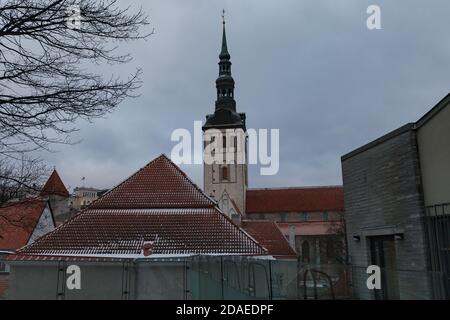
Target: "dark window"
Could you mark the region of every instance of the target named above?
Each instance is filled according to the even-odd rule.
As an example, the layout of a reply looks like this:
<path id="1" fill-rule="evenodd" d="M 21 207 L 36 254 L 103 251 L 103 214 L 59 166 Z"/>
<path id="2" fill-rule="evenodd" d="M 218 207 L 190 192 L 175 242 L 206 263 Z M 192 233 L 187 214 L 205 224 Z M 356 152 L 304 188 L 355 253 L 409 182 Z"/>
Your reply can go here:
<path id="1" fill-rule="evenodd" d="M 324 221 L 328 221 L 329 219 L 329 217 L 328 212 L 324 212 L 323 215 L 323 219 Z"/>
<path id="2" fill-rule="evenodd" d="M 326 252 L 327 258 L 329 261 L 333 261 L 333 260 L 336 256 L 336 254 L 334 246 L 334 239 L 330 237 L 326 239 Z"/>
<path id="3" fill-rule="evenodd" d="M 225 150 L 227 146 L 226 145 L 226 136 L 223 136 L 223 147 Z"/>
<path id="4" fill-rule="evenodd" d="M 306 240 L 304 240 L 302 244 L 302 246 L 301 253 L 303 262 L 309 262 L 310 260 L 310 249 L 309 242 Z"/>
<path id="5" fill-rule="evenodd" d="M 222 166 L 222 180 L 228 180 L 228 169 L 225 165 L 223 168 Z"/>

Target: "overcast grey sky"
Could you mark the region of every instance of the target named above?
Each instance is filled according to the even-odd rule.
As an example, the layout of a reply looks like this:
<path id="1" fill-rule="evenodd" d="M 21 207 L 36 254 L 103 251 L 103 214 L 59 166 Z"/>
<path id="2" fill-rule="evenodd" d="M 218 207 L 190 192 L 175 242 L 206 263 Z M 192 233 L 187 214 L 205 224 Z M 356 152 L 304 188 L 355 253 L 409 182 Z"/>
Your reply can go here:
<path id="1" fill-rule="evenodd" d="M 221 35 L 221 9 L 226 9 L 228 47 L 233 65 L 232 70 L 236 85 L 235 95 L 238 111 L 247 113 L 247 126 L 251 128 L 280 128 L 280 170 L 276 176 L 260 176 L 257 167 L 250 167 L 250 187 L 271 187 L 342 184 L 340 156 L 408 122 L 415 121 L 450 91 L 450 0 L 399 0 L 393 1 L 371 0 L 286 0 L 272 1 L 252 0 L 232 1 L 190 0 L 128 1 L 133 6 L 141 5 L 149 15 L 155 34 L 145 41 L 128 44 L 123 48 L 133 54 L 134 59 L 128 66 L 108 70 L 125 76 L 136 67 L 143 67 L 143 84 L 140 98 L 126 100 L 113 114 L 92 124 L 79 123 L 80 130 L 73 138 L 83 140 L 75 146 L 56 146 L 58 152 L 41 154 L 50 166 L 56 166 L 66 185 L 72 188 L 81 184 L 80 177 L 86 177 L 85 186 L 108 188 L 121 181 L 161 153 L 169 154 L 174 144 L 169 138 L 175 128 L 192 129 L 194 120 L 204 120 L 205 115 L 214 111 L 215 91 Z M 381 6 L 382 30 L 369 31 L 366 26 L 366 8 L 373 3 Z M 202 168 L 199 164 L 181 167 L 202 187 Z"/>

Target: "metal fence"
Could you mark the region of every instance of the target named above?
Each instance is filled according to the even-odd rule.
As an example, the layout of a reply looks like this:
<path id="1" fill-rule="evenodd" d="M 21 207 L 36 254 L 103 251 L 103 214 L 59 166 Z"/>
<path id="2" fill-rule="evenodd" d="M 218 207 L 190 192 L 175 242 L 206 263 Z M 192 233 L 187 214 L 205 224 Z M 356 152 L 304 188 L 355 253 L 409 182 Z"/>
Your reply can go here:
<path id="1" fill-rule="evenodd" d="M 407 270 L 382 270 L 383 284 L 382 290 L 371 290 L 367 288 L 368 275 L 365 268 L 341 264 L 324 264 L 320 265 L 306 264 L 293 260 L 270 260 L 247 257 L 213 256 L 196 256 L 188 258 L 142 259 L 127 262 L 59 261 L 39 261 L 11 262 L 10 273 L 2 276 L 8 276 L 9 287 L 3 298 L 10 299 L 109 299 L 124 300 L 128 299 L 225 300 L 245 300 L 262 299 L 266 300 L 345 299 L 445 299 L 447 278 L 443 272 Z M 68 278 L 66 268 L 74 263 L 81 269 L 81 290 L 69 290 L 66 285 Z"/>
<path id="2" fill-rule="evenodd" d="M 282 300 L 289 299 L 346 299 L 350 297 L 348 289 L 348 268 L 343 265 L 310 265 L 302 264 L 297 261 L 287 260 L 264 260 L 241 257 L 215 257 L 202 256 L 192 259 L 192 269 L 190 273 L 192 280 L 192 299 L 245 299 L 249 300 L 256 299 Z"/>
<path id="3" fill-rule="evenodd" d="M 446 278 L 442 287 L 442 293 L 447 297 L 445 298 L 450 299 L 450 295 L 449 291 L 450 285 L 450 203 L 437 205 L 426 207 L 426 213 L 425 222 L 429 248 L 431 269 L 434 271 L 439 272 L 444 274 Z"/>

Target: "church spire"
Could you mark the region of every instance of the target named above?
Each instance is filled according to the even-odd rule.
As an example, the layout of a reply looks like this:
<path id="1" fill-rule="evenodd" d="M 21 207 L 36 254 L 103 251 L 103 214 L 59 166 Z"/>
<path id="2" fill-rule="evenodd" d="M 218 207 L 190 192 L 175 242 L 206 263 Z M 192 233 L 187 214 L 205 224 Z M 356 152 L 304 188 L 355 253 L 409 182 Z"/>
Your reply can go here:
<path id="1" fill-rule="evenodd" d="M 219 76 L 216 81 L 217 97 L 216 105 L 216 109 L 222 108 L 227 109 L 236 110 L 236 103 L 234 99 L 234 80 L 231 75 L 231 66 L 230 55 L 228 51 L 226 36 L 224 10 L 223 11 L 222 17 L 223 19 L 223 27 L 222 44 L 221 51 L 219 55 Z"/>
<path id="2" fill-rule="evenodd" d="M 206 124 L 202 127 L 204 131 L 210 128 L 223 128 L 227 127 L 232 128 L 243 128 L 245 132 L 245 114 L 236 112 L 236 102 L 234 98 L 234 93 L 235 83 L 231 73 L 231 66 L 230 55 L 228 49 L 226 36 L 224 11 L 223 10 L 222 19 L 223 28 L 222 33 L 222 43 L 219 58 L 219 74 L 216 81 L 217 98 L 215 102 L 215 109 L 214 114 L 207 115 Z"/>
<path id="3" fill-rule="evenodd" d="M 228 51 L 227 44 L 226 36 L 225 23 L 225 10 L 221 11 L 223 12 L 222 16 L 223 22 L 222 20 L 223 26 L 222 45 L 221 52 L 219 56 L 220 59 L 228 60 L 230 59 L 230 55 Z"/>

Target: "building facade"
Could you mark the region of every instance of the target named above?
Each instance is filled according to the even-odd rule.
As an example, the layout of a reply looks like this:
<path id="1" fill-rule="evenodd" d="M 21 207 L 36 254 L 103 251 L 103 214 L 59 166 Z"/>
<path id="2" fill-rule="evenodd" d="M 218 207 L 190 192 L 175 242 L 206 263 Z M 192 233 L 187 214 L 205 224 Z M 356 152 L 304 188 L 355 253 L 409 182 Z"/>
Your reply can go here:
<path id="1" fill-rule="evenodd" d="M 342 166 L 344 187 L 346 224 L 348 247 L 354 269 L 354 282 L 355 292 L 359 298 L 402 299 L 421 299 L 440 298 L 446 295 L 449 267 L 441 261 L 449 261 L 448 245 L 449 215 L 450 190 L 447 185 L 450 172 L 450 109 L 450 96 L 448 96 L 417 122 L 408 124 L 342 157 Z M 367 276 L 364 272 L 368 265 L 379 265 L 383 271 L 382 290 L 371 291 L 366 288 Z"/>
<path id="2" fill-rule="evenodd" d="M 345 257 L 344 216 L 343 189 L 339 186 L 323 187 L 283 188 L 253 189 L 247 190 L 247 219 L 271 221 L 276 222 L 282 232 L 303 263 L 319 264 L 339 264 L 345 262 Z"/>
<path id="3" fill-rule="evenodd" d="M 75 187 L 74 191 L 69 200 L 69 205 L 72 210 L 78 211 L 88 206 L 108 190 L 94 188 L 90 187 Z"/>

